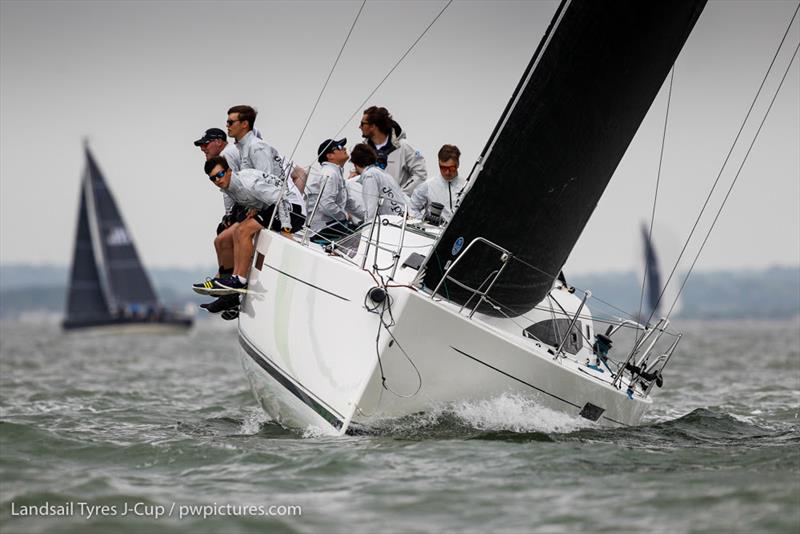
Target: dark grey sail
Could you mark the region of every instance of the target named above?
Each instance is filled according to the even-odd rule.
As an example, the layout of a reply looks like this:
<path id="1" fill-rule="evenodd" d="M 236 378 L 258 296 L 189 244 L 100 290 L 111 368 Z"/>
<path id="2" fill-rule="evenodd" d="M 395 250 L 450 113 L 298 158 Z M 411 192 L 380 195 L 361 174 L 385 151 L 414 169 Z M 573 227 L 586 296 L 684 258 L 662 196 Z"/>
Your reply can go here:
<path id="1" fill-rule="evenodd" d="M 439 283 L 449 262 L 455 260 L 475 237 L 483 237 L 509 250 L 512 258 L 488 295 L 503 308 L 481 307 L 481 312 L 497 316 L 515 316 L 525 313 L 545 297 L 571 251 L 705 5 L 705 0 L 682 0 L 673 2 L 572 0 L 562 2 L 484 150 L 470 178 L 472 184 L 459 209 L 427 258 L 424 285 L 431 289 Z M 476 245 L 449 275 L 471 288 L 479 288 L 500 266 L 500 252 L 485 245 Z M 458 303 L 465 303 L 473 294 L 455 284 L 446 283 L 441 292 Z"/>
<path id="2" fill-rule="evenodd" d="M 163 309 L 139 257 L 134 244 L 114 199 L 98 166 L 87 147 L 86 152 L 86 166 L 81 185 L 80 203 L 75 245 L 71 270 L 66 315 L 63 325 L 65 329 L 136 323 L 158 323 L 189 328 L 192 323 L 192 318 Z"/>
<path id="3" fill-rule="evenodd" d="M 94 256 L 88 220 L 86 197 L 83 186 L 81 190 L 79 211 L 75 243 L 72 262 L 66 312 L 65 327 L 75 324 L 80 324 L 107 321 L 112 319 L 100 282 L 100 278 Z"/>
<path id="4" fill-rule="evenodd" d="M 133 241 L 123 221 L 114 199 L 99 168 L 87 148 L 86 192 L 90 215 L 93 211 L 96 224 L 93 237 L 95 248 L 95 256 L 100 270 L 101 282 L 107 286 L 106 296 L 108 304 L 112 311 L 133 307 L 156 308 L 159 303 L 148 276 L 141 263 Z"/>

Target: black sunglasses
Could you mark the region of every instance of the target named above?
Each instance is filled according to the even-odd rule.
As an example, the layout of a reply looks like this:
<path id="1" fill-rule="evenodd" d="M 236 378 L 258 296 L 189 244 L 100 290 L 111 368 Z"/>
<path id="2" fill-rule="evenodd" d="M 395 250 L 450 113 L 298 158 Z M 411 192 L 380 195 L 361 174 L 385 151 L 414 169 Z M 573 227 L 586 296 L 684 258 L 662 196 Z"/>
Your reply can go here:
<path id="1" fill-rule="evenodd" d="M 226 171 L 222 170 L 224 171 L 221 171 L 216 174 L 208 176 L 208 177 L 211 181 L 215 181 L 224 177 L 226 173 Z"/>

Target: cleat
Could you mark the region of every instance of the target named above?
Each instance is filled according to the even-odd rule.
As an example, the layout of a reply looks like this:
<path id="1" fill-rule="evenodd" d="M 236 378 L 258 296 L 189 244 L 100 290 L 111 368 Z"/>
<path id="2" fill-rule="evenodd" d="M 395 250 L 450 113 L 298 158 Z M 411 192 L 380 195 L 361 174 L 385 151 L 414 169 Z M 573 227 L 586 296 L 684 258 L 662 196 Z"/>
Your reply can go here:
<path id="1" fill-rule="evenodd" d="M 209 303 L 201 304 L 200 307 L 207 310 L 210 313 L 215 314 L 238 307 L 239 303 L 239 299 L 238 295 L 233 294 L 229 295 L 224 295 Z"/>

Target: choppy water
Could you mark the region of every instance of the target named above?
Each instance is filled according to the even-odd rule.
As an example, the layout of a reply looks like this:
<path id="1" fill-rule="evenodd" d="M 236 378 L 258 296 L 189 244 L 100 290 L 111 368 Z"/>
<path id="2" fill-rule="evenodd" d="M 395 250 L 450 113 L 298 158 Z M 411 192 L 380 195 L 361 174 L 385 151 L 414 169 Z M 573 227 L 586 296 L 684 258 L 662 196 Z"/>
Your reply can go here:
<path id="1" fill-rule="evenodd" d="M 87 337 L 61 334 L 55 324 L 0 323 L 0 532 L 15 532 L 522 532 L 800 532 L 800 321 L 783 322 L 696 322 L 678 325 L 687 333 L 666 375 L 666 382 L 642 427 L 618 430 L 598 429 L 586 421 L 549 412 L 531 399 L 504 396 L 484 403 L 463 404 L 419 417 L 390 421 L 367 434 L 337 438 L 300 436 L 267 421 L 248 390 L 241 367 L 234 331 L 208 321 L 188 337 Z M 18 515 L 25 507 L 73 504 L 71 517 L 27 517 Z M 301 515 L 263 516 L 240 509 L 245 505 L 263 506 L 266 512 L 289 512 L 268 506 L 301 506 Z M 188 505 L 208 505 L 206 512 L 245 514 L 202 518 L 202 509 L 188 509 Z M 108 516 L 87 518 L 90 507 L 107 506 Z"/>

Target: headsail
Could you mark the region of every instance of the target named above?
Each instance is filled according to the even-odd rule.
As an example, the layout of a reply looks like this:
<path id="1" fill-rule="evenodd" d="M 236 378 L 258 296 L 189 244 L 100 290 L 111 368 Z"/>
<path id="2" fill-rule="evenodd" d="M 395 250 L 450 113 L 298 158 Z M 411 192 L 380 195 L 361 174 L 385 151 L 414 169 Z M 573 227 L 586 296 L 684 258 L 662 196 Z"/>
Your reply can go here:
<path id="1" fill-rule="evenodd" d="M 436 287 L 449 260 L 454 260 L 474 238 L 481 236 L 509 250 L 514 256 L 492 288 L 490 296 L 505 306 L 501 311 L 487 306 L 480 310 L 486 314 L 516 316 L 528 311 L 544 298 L 571 251 L 705 5 L 705 0 L 683 0 L 675 2 L 564 0 L 554 18 L 482 154 L 471 178 L 473 183 L 460 208 L 426 260 L 425 286 Z M 475 246 L 450 275 L 474 289 L 482 285 L 500 265 L 498 250 L 485 246 Z M 472 294 L 454 284 L 447 284 L 443 291 L 450 299 L 464 304 Z"/>
<path id="2" fill-rule="evenodd" d="M 142 311 L 159 308 L 158 299 L 140 260 L 134 244 L 103 176 L 87 147 L 86 152 L 87 161 L 81 189 L 81 199 L 77 233 L 71 275 L 67 312 L 67 321 L 86 319 L 103 319 L 132 308 Z"/>

